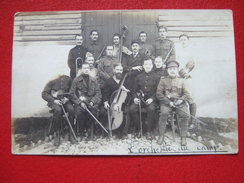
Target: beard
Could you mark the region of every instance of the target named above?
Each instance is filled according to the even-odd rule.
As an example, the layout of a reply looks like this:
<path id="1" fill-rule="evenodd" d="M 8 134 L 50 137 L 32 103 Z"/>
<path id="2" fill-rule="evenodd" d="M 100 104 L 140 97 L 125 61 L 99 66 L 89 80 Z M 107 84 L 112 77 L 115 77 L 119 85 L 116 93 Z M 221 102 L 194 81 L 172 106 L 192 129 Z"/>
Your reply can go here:
<path id="1" fill-rule="evenodd" d="M 122 79 L 122 73 L 116 73 L 115 75 L 116 79 Z"/>

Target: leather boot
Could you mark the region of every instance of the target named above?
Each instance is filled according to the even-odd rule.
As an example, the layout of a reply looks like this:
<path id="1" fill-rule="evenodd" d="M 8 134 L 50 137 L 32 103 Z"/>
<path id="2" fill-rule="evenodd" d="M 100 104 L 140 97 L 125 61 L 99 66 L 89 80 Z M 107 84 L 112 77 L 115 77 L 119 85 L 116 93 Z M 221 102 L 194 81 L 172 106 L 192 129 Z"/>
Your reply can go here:
<path id="1" fill-rule="evenodd" d="M 165 143 L 164 140 L 164 136 L 159 136 L 158 141 L 157 139 L 157 144 L 159 145 L 163 145 L 161 144 Z"/>
<path id="2" fill-rule="evenodd" d="M 59 146 L 60 144 L 60 132 L 57 132 L 56 135 L 54 142 L 54 146 Z"/>

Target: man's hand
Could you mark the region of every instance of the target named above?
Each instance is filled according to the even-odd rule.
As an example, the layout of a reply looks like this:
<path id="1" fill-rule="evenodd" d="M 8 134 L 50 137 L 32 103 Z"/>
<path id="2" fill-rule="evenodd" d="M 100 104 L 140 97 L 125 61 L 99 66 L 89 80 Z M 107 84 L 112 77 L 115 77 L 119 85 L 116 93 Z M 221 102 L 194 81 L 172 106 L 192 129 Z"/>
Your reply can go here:
<path id="1" fill-rule="evenodd" d="M 150 98 L 146 100 L 146 102 L 149 106 L 153 101 L 153 100 L 154 99 Z"/>
<path id="2" fill-rule="evenodd" d="M 171 107 L 175 107 L 174 103 L 172 102 L 170 102 L 169 105 Z"/>
<path id="3" fill-rule="evenodd" d="M 134 102 L 135 104 L 139 104 L 140 100 L 138 98 L 134 98 Z"/>
<path id="4" fill-rule="evenodd" d="M 121 89 L 127 92 L 130 92 L 130 90 L 129 90 L 124 86 L 122 86 Z"/>
<path id="5" fill-rule="evenodd" d="M 65 98 L 61 99 L 62 104 L 66 104 L 69 100 L 67 97 L 63 97 Z"/>
<path id="6" fill-rule="evenodd" d="M 59 100 L 54 100 L 54 103 L 58 105 L 62 105 L 62 102 Z"/>
<path id="7" fill-rule="evenodd" d="M 173 104 L 177 106 L 183 103 L 183 100 L 179 99 Z"/>
<path id="8" fill-rule="evenodd" d="M 119 111 L 119 107 L 120 108 L 118 104 L 117 103 L 113 105 L 113 110 L 115 111 Z"/>
<path id="9" fill-rule="evenodd" d="M 131 70 L 135 70 L 140 71 L 143 69 L 142 66 L 136 66 L 131 68 L 133 69 Z"/>
<path id="10" fill-rule="evenodd" d="M 82 96 L 81 95 L 79 99 L 82 101 L 85 101 L 86 99 L 86 97 Z"/>
<path id="11" fill-rule="evenodd" d="M 105 101 L 104 103 L 104 107 L 107 111 L 110 106 L 108 102 L 109 101 Z"/>
<path id="12" fill-rule="evenodd" d="M 95 105 L 93 104 L 95 103 L 91 102 L 88 104 L 92 107 Z"/>
<path id="13" fill-rule="evenodd" d="M 80 105 L 83 109 L 86 109 L 87 107 L 85 103 L 83 102 L 81 102 Z"/>
<path id="14" fill-rule="evenodd" d="M 123 46 L 122 48 L 122 52 L 128 55 L 131 55 L 132 54 L 132 50 L 131 52 L 127 47 Z"/>

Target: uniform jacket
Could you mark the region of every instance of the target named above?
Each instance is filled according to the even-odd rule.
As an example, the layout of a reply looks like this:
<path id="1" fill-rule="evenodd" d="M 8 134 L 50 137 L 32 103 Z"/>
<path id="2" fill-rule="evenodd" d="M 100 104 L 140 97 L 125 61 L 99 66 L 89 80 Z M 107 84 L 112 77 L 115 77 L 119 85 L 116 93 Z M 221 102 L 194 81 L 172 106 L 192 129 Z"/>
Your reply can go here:
<path id="1" fill-rule="evenodd" d="M 82 102 L 80 98 L 82 96 L 86 98 L 86 102 L 91 102 L 95 105 L 97 105 L 101 102 L 101 98 L 102 98 L 100 89 L 96 80 L 96 79 L 89 77 L 88 82 L 88 86 L 84 79 L 82 75 L 80 75 L 74 79 L 71 86 L 70 91 L 71 100 L 77 105 L 78 105 Z"/>
<path id="2" fill-rule="evenodd" d="M 173 79 L 168 76 L 164 77 L 161 77 L 157 88 L 156 95 L 157 99 L 162 103 L 167 105 L 172 101 L 175 99 L 179 99 L 189 102 L 187 103 L 192 103 L 192 99 L 189 92 L 184 80 L 184 79 L 177 77 Z"/>
<path id="3" fill-rule="evenodd" d="M 118 63 L 119 63 L 119 60 L 117 58 L 105 56 L 101 58 L 99 63 L 98 66 L 98 74 L 100 79 L 104 80 L 108 79 L 113 76 L 113 64 Z"/>
<path id="4" fill-rule="evenodd" d="M 140 48 L 141 46 L 140 53 L 143 54 L 144 54 L 148 56 L 153 56 L 155 52 L 154 49 L 154 48 L 151 44 L 140 42 Z"/>
<path id="5" fill-rule="evenodd" d="M 83 46 L 78 46 L 78 45 L 76 46 L 70 50 L 68 57 L 68 65 L 71 70 L 74 71 L 76 70 L 76 59 L 79 57 L 81 57 L 81 59 L 83 61 L 79 61 L 78 64 L 78 68 L 80 68 L 82 64 L 85 60 L 86 52 L 87 54 L 88 50 L 87 48 Z"/>
<path id="6" fill-rule="evenodd" d="M 136 97 L 137 99 L 137 92 L 142 91 L 144 95 L 144 99 L 146 100 L 150 98 L 153 98 L 151 99 L 156 100 L 156 91 L 158 83 L 158 79 L 156 74 L 152 71 L 148 73 L 144 72 L 142 72 L 142 73 L 136 76 L 134 84 L 133 93 L 133 97 Z"/>
<path id="7" fill-rule="evenodd" d="M 173 48 L 167 60 L 166 59 L 166 63 L 172 60 L 175 60 L 176 59 L 175 52 L 175 47 L 173 41 L 172 41 L 168 39 L 162 39 L 164 40 L 159 39 L 157 41 L 156 39 L 155 46 L 155 56 L 158 57 L 156 56 L 161 56 L 163 58 L 163 62 L 164 61 L 171 49 L 173 46 Z"/>
<path id="8" fill-rule="evenodd" d="M 59 76 L 58 78 L 48 82 L 45 87 L 43 91 L 42 92 L 42 98 L 49 103 L 47 104 L 49 105 L 54 102 L 55 98 L 52 96 L 51 92 L 52 90 L 56 91 L 60 91 L 60 90 L 64 93 L 68 93 L 71 85 L 72 81 L 70 77 L 65 75 L 61 75 L 63 76 Z"/>
<path id="9" fill-rule="evenodd" d="M 90 53 L 92 53 L 94 57 L 95 61 L 96 61 L 98 57 L 101 53 L 102 49 L 103 51 L 104 46 L 105 45 L 103 45 L 99 42 L 98 41 L 94 41 L 90 40 L 90 41 L 86 43 L 86 47 Z"/>

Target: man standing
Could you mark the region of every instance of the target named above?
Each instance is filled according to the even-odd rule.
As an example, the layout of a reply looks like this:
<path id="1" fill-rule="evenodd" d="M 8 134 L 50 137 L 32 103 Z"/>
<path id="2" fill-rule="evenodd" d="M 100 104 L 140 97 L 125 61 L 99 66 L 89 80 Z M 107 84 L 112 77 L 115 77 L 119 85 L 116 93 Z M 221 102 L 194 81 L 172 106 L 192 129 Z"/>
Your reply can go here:
<path id="1" fill-rule="evenodd" d="M 175 61 L 169 61 L 166 66 L 169 76 L 163 77 L 161 78 L 157 88 L 156 96 L 160 103 L 159 131 L 160 135 L 157 143 L 160 145 L 164 143 L 164 136 L 167 120 L 173 109 L 174 110 L 175 110 L 177 117 L 178 122 L 180 129 L 181 141 L 181 145 L 184 146 L 187 144 L 186 141 L 186 137 L 188 121 L 189 119 L 187 103 L 191 103 L 192 101 L 190 94 L 187 88 L 183 79 L 179 77 L 178 78 L 179 67 L 179 63 Z"/>
<path id="2" fill-rule="evenodd" d="M 167 27 L 163 26 L 161 26 L 158 28 L 159 38 L 155 44 L 155 56 L 161 56 L 163 60 L 163 63 L 166 63 L 170 61 L 175 60 L 175 47 L 173 41 L 167 39 L 168 32 Z"/>
<path id="3" fill-rule="evenodd" d="M 131 55 L 132 53 L 127 47 L 123 46 L 121 46 L 121 39 L 122 39 L 120 34 L 116 33 L 113 36 L 113 57 L 119 60 L 122 60 L 123 56 L 123 54 L 127 55 Z"/>
<path id="4" fill-rule="evenodd" d="M 180 77 L 181 77 L 186 80 L 185 81 L 190 88 L 193 84 L 194 85 L 193 81 L 194 73 L 195 62 L 194 53 L 194 47 L 189 41 L 189 36 L 185 34 L 183 34 L 179 36 L 179 44 L 176 45 L 176 57 L 177 59 L 180 63 L 181 67 L 179 73 Z M 195 119 L 197 107 L 195 102 L 194 101 L 191 103 L 189 103 L 190 114 L 192 115 L 189 126 L 189 130 L 190 129 L 194 128 L 195 123 Z M 193 95 L 192 96 L 194 99 Z M 193 73 L 192 71 L 193 69 Z"/>
<path id="5" fill-rule="evenodd" d="M 78 69 L 79 69 L 84 62 L 87 55 L 90 55 L 87 53 L 89 53 L 87 49 L 83 45 L 82 47 L 83 41 L 83 36 L 81 35 L 76 35 L 75 39 L 76 41 L 76 46 L 70 50 L 68 57 L 68 65 L 70 69 L 70 76 L 73 80 L 76 77 Z"/>
<path id="6" fill-rule="evenodd" d="M 104 46 L 103 44 L 99 42 L 99 34 L 97 30 L 91 30 L 90 35 L 90 39 L 86 44 L 86 48 L 88 48 L 88 50 L 94 57 L 94 58 L 96 62 L 98 58 L 102 51 Z"/>
<path id="7" fill-rule="evenodd" d="M 146 138 L 149 140 L 152 140 L 152 127 L 156 125 L 152 124 L 154 123 L 155 115 L 155 107 L 156 95 L 155 95 L 157 87 L 158 82 L 158 78 L 157 77 L 153 71 L 153 61 L 150 59 L 146 59 L 148 60 L 144 60 L 143 66 L 144 70 L 145 71 L 136 76 L 134 85 L 133 94 L 133 101 L 134 101 L 130 108 L 131 116 L 132 120 L 136 125 L 136 132 L 137 137 L 139 135 L 140 127 L 140 121 L 141 123 L 139 116 L 139 108 L 141 105 L 141 108 L 145 110 L 146 114 L 146 119 L 145 121 L 147 134 Z M 139 106 L 137 105 L 142 104 Z"/>
<path id="8" fill-rule="evenodd" d="M 153 57 L 154 51 L 153 46 L 151 44 L 147 43 L 147 33 L 143 31 L 142 30 L 139 34 L 140 51 L 140 53 L 144 54 L 149 57 Z"/>
<path id="9" fill-rule="evenodd" d="M 101 101 L 101 92 L 99 87 L 97 81 L 89 76 L 89 72 L 90 68 L 88 63 L 84 63 L 81 67 L 81 75 L 75 78 L 72 83 L 70 90 L 70 93 L 71 99 L 75 105 L 75 112 L 77 117 L 77 121 L 79 125 L 79 128 L 81 132 L 81 135 L 84 136 L 84 130 L 87 129 L 89 138 L 93 138 L 94 119 L 92 117 L 88 112 L 87 110 L 91 111 L 91 112 L 96 118 L 98 115 L 98 107 Z"/>
<path id="10" fill-rule="evenodd" d="M 53 114 L 53 127 L 54 131 L 56 131 L 57 136 L 54 143 L 55 146 L 59 146 L 60 142 L 60 136 L 61 126 L 62 116 L 64 112 L 62 107 L 64 107 L 64 111 L 65 109 L 68 114 L 69 118 L 70 123 L 71 121 L 71 125 L 74 129 L 74 110 L 72 105 L 68 98 L 67 94 L 69 91 L 72 82 L 71 78 L 65 75 L 62 75 L 57 78 L 48 82 L 42 92 L 42 98 L 46 101 L 48 102 L 48 107 L 52 108 Z M 70 128 L 69 137 L 71 143 L 74 143 L 74 138 L 71 130 Z"/>
<path id="11" fill-rule="evenodd" d="M 107 46 L 106 49 L 106 56 L 102 57 L 98 65 L 98 69 L 99 83 L 102 89 L 103 87 L 104 89 L 104 84 L 106 80 L 113 76 L 113 65 L 120 62 L 119 61 L 119 60 L 114 57 L 113 56 L 113 46 Z"/>
<path id="12" fill-rule="evenodd" d="M 122 64 L 125 72 L 130 72 L 127 78 L 128 86 L 129 89 L 131 90 L 133 87 L 135 78 L 143 69 L 142 65 L 144 60 L 146 59 L 146 57 L 145 55 L 140 53 L 139 50 L 140 50 L 140 46 L 138 41 L 132 41 L 131 46 L 132 50 L 132 54 L 126 59 L 124 60 Z"/>

